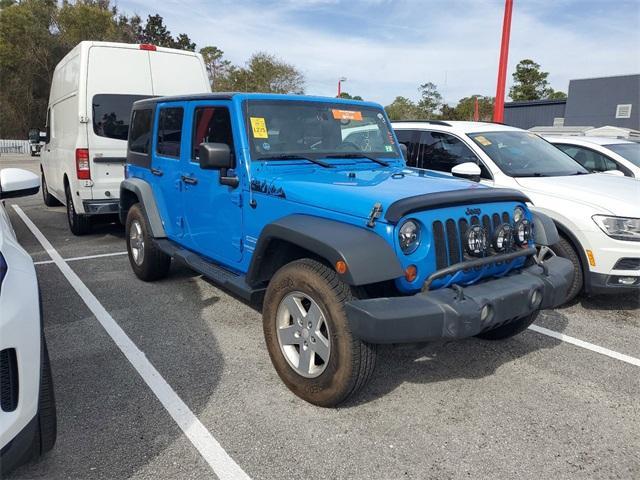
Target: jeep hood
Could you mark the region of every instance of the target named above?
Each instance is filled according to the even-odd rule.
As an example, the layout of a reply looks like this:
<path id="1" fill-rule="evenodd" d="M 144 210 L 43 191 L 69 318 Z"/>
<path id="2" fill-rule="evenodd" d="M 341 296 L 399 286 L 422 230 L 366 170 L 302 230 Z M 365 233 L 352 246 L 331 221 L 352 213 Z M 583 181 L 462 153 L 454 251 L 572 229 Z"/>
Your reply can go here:
<path id="1" fill-rule="evenodd" d="M 276 176 L 270 176 L 268 168 L 252 180 L 253 190 L 273 194 L 284 197 L 290 201 L 359 217 L 368 218 L 374 205 L 380 202 L 385 212 L 393 202 L 409 197 L 433 193 L 467 189 L 471 190 L 489 188 L 474 182 L 456 179 L 450 176 L 421 170 L 397 167 L 380 169 L 319 169 L 312 168 L 287 172 L 279 169 Z"/>
<path id="2" fill-rule="evenodd" d="M 609 213 L 619 216 L 636 217 L 640 216 L 640 210 L 638 203 L 640 196 L 640 181 L 631 178 L 599 173 L 601 174 L 592 174 L 551 177 L 515 177 L 516 182 L 522 187 L 522 191 L 530 197 L 535 205 L 552 202 L 552 198 L 559 198 L 590 206 L 603 213 Z"/>

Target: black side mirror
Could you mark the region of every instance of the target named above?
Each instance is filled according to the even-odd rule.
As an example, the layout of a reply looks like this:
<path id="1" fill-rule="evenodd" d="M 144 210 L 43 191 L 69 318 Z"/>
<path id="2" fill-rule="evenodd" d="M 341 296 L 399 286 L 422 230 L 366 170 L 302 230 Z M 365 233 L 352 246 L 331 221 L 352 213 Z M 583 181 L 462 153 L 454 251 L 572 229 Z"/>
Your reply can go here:
<path id="1" fill-rule="evenodd" d="M 402 143 L 400 143 L 400 149 L 403 157 L 406 162 L 408 158 L 408 150 L 406 144 Z"/>
<path id="2" fill-rule="evenodd" d="M 199 162 L 200 168 L 209 170 L 214 169 L 226 170 L 233 167 L 231 152 L 229 147 L 227 144 L 219 143 L 202 143 L 199 148 Z"/>
<path id="3" fill-rule="evenodd" d="M 221 143 L 202 143 L 199 147 L 199 164 L 201 169 L 210 170 L 220 170 L 220 175 L 219 179 L 220 183 L 234 188 L 239 185 L 239 178 L 236 176 L 228 176 L 228 170 L 235 167 L 235 162 L 230 148 L 227 144 Z"/>

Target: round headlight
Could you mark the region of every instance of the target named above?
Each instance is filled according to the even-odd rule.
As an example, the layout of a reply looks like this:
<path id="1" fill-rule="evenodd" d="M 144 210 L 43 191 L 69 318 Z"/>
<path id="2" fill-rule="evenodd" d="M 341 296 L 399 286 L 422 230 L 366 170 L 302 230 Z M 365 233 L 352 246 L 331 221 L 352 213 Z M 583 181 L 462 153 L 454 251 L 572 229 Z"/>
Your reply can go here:
<path id="1" fill-rule="evenodd" d="M 519 222 L 524 218 L 525 214 L 525 212 L 523 208 L 519 206 L 514 207 L 513 216 L 514 223 L 518 223 Z"/>
<path id="2" fill-rule="evenodd" d="M 528 220 L 524 219 L 515 224 L 514 235 L 514 239 L 516 243 L 520 246 L 526 245 L 529 241 L 531 237 L 531 226 Z"/>
<path id="3" fill-rule="evenodd" d="M 465 237 L 465 249 L 470 255 L 479 257 L 484 255 L 487 249 L 488 241 L 486 232 L 480 225 L 474 225 L 467 230 Z"/>
<path id="4" fill-rule="evenodd" d="M 498 226 L 494 232 L 493 245 L 494 249 L 498 252 L 504 252 L 511 249 L 513 242 L 513 227 L 509 224 L 504 223 Z"/>
<path id="5" fill-rule="evenodd" d="M 420 242 L 420 228 L 417 222 L 408 219 L 399 229 L 398 238 L 401 249 L 406 256 L 416 251 Z"/>

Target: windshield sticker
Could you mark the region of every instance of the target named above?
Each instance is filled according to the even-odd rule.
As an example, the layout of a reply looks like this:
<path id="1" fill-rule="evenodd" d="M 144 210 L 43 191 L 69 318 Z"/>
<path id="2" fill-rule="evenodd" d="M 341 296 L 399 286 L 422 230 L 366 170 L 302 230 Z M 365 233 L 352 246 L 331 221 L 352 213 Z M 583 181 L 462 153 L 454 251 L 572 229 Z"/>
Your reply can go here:
<path id="1" fill-rule="evenodd" d="M 473 138 L 479 143 L 484 146 L 490 146 L 492 143 L 487 139 L 483 136 L 477 136 Z"/>
<path id="2" fill-rule="evenodd" d="M 385 145 L 385 151 L 388 152 L 393 152 L 393 147 L 389 145 Z"/>
<path id="3" fill-rule="evenodd" d="M 271 147 L 269 143 L 268 142 L 264 142 L 262 145 L 263 150 L 268 151 L 269 151 Z"/>
<path id="4" fill-rule="evenodd" d="M 362 121 L 362 113 L 359 111 L 353 111 L 337 109 L 332 109 L 333 118 L 337 120 L 347 120 L 349 121 L 353 120 Z"/>
<path id="5" fill-rule="evenodd" d="M 269 138 L 267 129 L 265 119 L 261 117 L 250 117 L 250 120 L 252 128 L 254 138 Z"/>

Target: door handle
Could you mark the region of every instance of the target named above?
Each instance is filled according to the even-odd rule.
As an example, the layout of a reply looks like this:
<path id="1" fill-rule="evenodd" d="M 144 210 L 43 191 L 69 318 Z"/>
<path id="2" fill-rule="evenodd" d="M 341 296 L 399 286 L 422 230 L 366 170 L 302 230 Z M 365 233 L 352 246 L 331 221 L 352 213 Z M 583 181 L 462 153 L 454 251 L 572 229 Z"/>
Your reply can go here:
<path id="1" fill-rule="evenodd" d="M 197 178 L 183 175 L 184 176 L 181 176 L 182 181 L 186 184 L 192 185 L 196 185 L 198 182 Z"/>
<path id="2" fill-rule="evenodd" d="M 152 174 L 158 176 L 162 176 L 163 174 L 162 170 L 155 168 L 151 168 L 150 170 Z"/>

